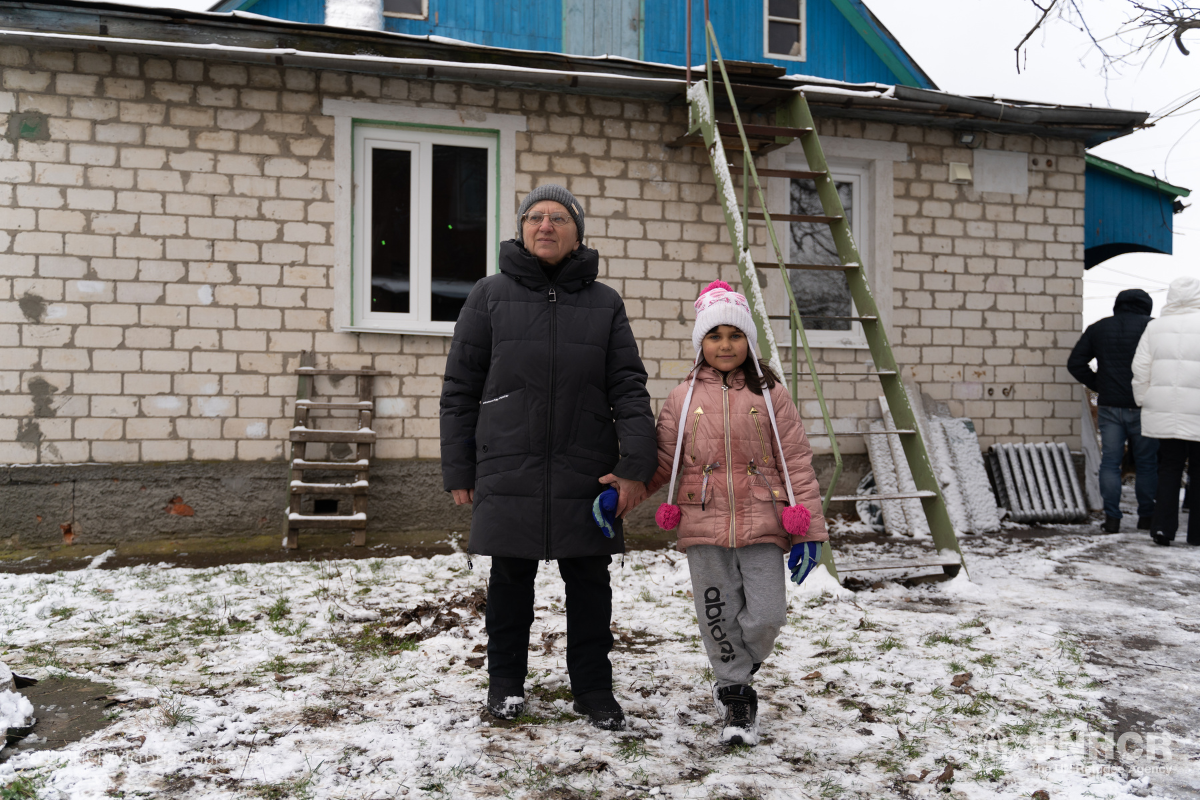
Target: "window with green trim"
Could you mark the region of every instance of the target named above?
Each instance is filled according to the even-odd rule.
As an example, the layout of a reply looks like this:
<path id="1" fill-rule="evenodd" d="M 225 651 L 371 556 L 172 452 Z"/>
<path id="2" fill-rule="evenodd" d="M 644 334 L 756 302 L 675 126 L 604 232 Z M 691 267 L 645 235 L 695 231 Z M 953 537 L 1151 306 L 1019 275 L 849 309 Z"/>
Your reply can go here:
<path id="1" fill-rule="evenodd" d="M 497 140 L 494 132 L 469 133 L 396 126 L 356 125 L 354 140 L 354 213 L 352 326 L 415 333 L 450 333 L 466 298 L 478 280 L 494 271 L 497 242 L 496 208 Z"/>

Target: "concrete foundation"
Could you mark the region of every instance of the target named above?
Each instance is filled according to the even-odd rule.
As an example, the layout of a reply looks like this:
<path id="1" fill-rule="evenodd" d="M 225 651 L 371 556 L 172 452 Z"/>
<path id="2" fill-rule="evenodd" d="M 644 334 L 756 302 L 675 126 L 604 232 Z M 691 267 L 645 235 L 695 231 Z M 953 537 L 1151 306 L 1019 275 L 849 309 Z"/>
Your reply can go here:
<path id="1" fill-rule="evenodd" d="M 0 468 L 0 549 L 17 550 L 64 544 L 116 544 L 202 537 L 241 537 L 281 533 L 288 502 L 288 470 L 284 462 L 186 462 L 182 463 L 18 466 Z M 439 460 L 378 460 L 372 463 L 368 535 L 424 531 L 469 531 L 470 508 L 456 506 L 442 487 Z M 654 512 L 666 498 L 665 487 L 629 515 L 626 527 L 631 536 L 655 531 Z M 864 456 L 847 456 L 837 493 L 850 493 L 869 466 Z M 819 482 L 826 487 L 834 467 L 831 457 L 818 455 L 815 460 Z M 847 504 L 833 513 L 854 513 Z M 311 501 L 302 509 L 311 514 Z"/>

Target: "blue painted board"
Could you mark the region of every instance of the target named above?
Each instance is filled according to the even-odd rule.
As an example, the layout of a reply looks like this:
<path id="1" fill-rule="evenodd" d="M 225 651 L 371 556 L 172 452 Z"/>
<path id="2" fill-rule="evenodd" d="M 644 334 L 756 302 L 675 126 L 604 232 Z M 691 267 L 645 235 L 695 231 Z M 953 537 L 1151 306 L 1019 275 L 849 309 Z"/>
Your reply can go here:
<path id="1" fill-rule="evenodd" d="M 1166 254 L 1172 254 L 1173 213 L 1172 204 L 1173 196 L 1129 181 L 1089 166 L 1085 172 L 1086 183 L 1085 206 L 1085 249 L 1101 246 L 1119 244 L 1132 245 Z"/>
<path id="2" fill-rule="evenodd" d="M 783 67 L 791 74 L 802 74 L 852 82 L 896 83 L 898 79 L 840 12 L 827 0 L 807 0 L 806 60 L 802 61 L 766 57 L 764 38 L 765 4 L 759 0 L 727 0 L 723 2 L 710 2 L 710 15 L 725 59 L 772 63 Z M 657 0 L 646 4 L 644 60 L 663 63 L 684 64 L 687 0 Z M 693 0 L 693 26 L 692 60 L 697 66 L 704 63 L 703 0 Z"/>
<path id="3" fill-rule="evenodd" d="M 563 15 L 562 32 L 562 52 L 579 55 L 615 55 L 635 59 L 639 58 L 641 0 L 562 0 Z"/>
<path id="4" fill-rule="evenodd" d="M 498 2 L 494 0 L 429 0 L 429 19 L 419 20 L 385 17 L 385 29 L 394 32 L 417 35 L 434 34 L 477 44 L 517 49 L 562 52 L 562 0 L 523 0 L 519 3 Z"/>

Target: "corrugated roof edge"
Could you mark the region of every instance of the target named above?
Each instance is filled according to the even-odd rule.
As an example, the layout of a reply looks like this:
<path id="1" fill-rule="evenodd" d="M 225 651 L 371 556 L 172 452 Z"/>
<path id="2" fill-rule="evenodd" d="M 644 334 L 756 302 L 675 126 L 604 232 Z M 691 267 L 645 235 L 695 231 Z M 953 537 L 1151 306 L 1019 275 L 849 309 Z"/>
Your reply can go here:
<path id="1" fill-rule="evenodd" d="M 52 39 L 59 43 L 72 38 L 90 47 L 119 46 L 145 52 L 147 45 L 178 53 L 185 48 L 210 54 L 219 51 L 244 62 L 354 70 L 375 73 L 400 71 L 451 80 L 471 80 L 518 86 L 550 86 L 622 96 L 681 100 L 684 67 L 609 56 L 579 56 L 478 45 L 431 35 L 422 36 L 285 21 L 244 12 L 212 13 L 77 0 L 0 0 L 0 22 L 11 29 L 0 33 L 2 38 Z M 962 96 L 904 85 L 854 84 L 807 76 L 768 77 L 747 73 L 734 78 L 747 89 L 782 97 L 795 88 L 807 92 L 822 114 L 868 120 L 1005 132 L 1045 133 L 1083 140 L 1088 147 L 1132 132 L 1144 122 L 1147 113 L 1100 108 L 1035 104 Z M 277 45 L 285 34 L 312 47 Z M 112 35 L 97 35 L 104 28 Z M 52 15 L 58 23 L 48 26 Z"/>
<path id="2" fill-rule="evenodd" d="M 1112 175 L 1175 197 L 1185 197 L 1190 196 L 1191 190 L 1168 183 L 1156 177 L 1138 172 L 1119 164 L 1088 153 L 1085 157 L 1086 166 L 1095 168 Z"/>

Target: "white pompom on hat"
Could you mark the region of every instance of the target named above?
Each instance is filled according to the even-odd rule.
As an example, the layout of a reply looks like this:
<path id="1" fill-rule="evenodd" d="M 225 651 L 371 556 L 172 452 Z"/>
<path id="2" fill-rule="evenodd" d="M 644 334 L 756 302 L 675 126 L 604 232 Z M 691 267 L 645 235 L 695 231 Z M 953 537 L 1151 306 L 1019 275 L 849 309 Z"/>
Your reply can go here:
<path id="1" fill-rule="evenodd" d="M 728 283 L 719 280 L 711 283 L 704 289 L 695 301 L 696 321 L 693 331 L 692 339 L 695 350 L 699 355 L 705 335 L 714 328 L 722 324 L 736 327 L 745 334 L 751 346 L 751 353 L 758 355 L 757 330 L 748 302 L 745 296 L 734 291 Z"/>

